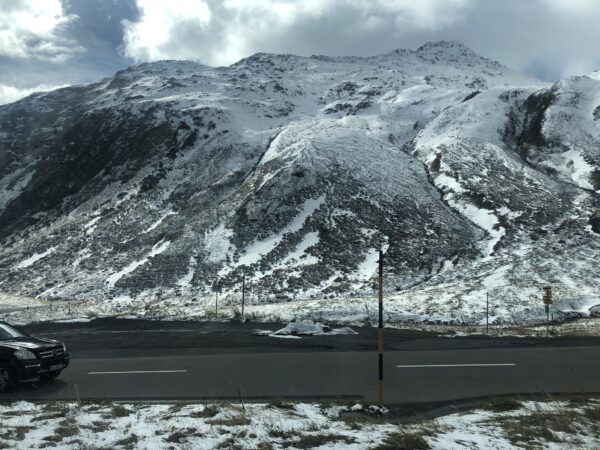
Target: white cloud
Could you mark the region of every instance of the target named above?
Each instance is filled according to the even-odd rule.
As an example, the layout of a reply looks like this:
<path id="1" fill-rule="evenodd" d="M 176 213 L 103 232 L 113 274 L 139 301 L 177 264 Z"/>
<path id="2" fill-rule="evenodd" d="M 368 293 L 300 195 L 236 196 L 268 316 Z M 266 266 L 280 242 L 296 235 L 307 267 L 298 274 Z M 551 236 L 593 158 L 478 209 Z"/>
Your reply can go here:
<path id="1" fill-rule="evenodd" d="M 137 61 L 165 59 L 195 59 L 210 65 L 230 64 L 243 57 L 258 51 L 289 52 L 319 52 L 317 48 L 335 45 L 347 47 L 349 51 L 356 48 L 355 42 L 382 32 L 389 37 L 398 37 L 417 30 L 438 30 L 449 26 L 462 18 L 472 5 L 474 0 L 310 0 L 169 0 L 136 0 L 141 14 L 138 22 L 123 21 L 124 31 L 124 53 Z"/>
<path id="2" fill-rule="evenodd" d="M 34 58 L 54 62 L 63 62 L 73 55 L 81 53 L 84 49 L 71 40 L 65 37 L 65 28 L 77 17 L 73 15 L 66 15 L 60 0 L 3 0 L 0 4 L 0 56 L 12 58 Z"/>
<path id="3" fill-rule="evenodd" d="M 28 88 L 20 88 L 0 83 L 0 105 L 14 102 L 35 92 L 44 92 L 49 91 L 63 87 L 65 87 L 68 85 L 51 85 L 41 84 L 34 87 Z"/>

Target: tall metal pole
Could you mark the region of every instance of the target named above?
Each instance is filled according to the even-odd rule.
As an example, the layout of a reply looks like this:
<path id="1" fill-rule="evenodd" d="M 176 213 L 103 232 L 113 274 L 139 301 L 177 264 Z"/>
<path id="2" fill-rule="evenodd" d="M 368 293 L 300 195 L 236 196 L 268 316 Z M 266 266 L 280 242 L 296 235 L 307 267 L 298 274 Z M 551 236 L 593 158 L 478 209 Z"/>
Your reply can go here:
<path id="1" fill-rule="evenodd" d="M 244 320 L 244 313 L 245 295 L 245 274 L 243 274 L 242 277 L 242 296 L 241 313 L 242 323 Z"/>
<path id="2" fill-rule="evenodd" d="M 379 404 L 383 406 L 384 400 L 383 375 L 383 347 L 384 349 L 383 340 L 383 250 L 379 249 L 379 254 L 379 294 L 378 299 L 379 313 L 378 336 L 378 349 L 379 379 Z"/>
<path id="3" fill-rule="evenodd" d="M 216 290 L 215 295 L 215 314 L 217 321 L 218 319 L 218 293 Z"/>
<path id="4" fill-rule="evenodd" d="M 489 293 L 486 292 L 486 334 L 489 334 Z"/>

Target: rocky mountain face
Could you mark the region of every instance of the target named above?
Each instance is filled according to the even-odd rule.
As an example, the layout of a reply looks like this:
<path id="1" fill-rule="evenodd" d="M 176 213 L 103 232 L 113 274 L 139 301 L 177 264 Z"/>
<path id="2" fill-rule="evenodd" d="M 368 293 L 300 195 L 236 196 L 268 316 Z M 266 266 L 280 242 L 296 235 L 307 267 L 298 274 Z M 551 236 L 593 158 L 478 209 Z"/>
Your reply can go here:
<path id="1" fill-rule="evenodd" d="M 0 291 L 46 299 L 80 299 L 119 306 L 176 302 L 192 306 L 208 300 L 216 288 L 226 299 L 238 296 L 242 277 L 259 302 L 285 302 L 300 299 L 372 295 L 378 248 L 385 248 L 386 290 L 401 309 L 418 314 L 443 314 L 466 322 L 475 319 L 488 291 L 503 305 L 496 315 L 507 321 L 538 312 L 542 285 L 551 284 L 561 299 L 577 308 L 579 299 L 597 298 L 600 246 L 600 72 L 547 85 L 477 55 L 458 42 L 434 42 L 413 51 L 401 50 L 366 58 L 256 54 L 230 66 L 214 68 L 186 61 L 164 61 L 133 66 L 97 83 L 33 95 L 0 108 Z"/>

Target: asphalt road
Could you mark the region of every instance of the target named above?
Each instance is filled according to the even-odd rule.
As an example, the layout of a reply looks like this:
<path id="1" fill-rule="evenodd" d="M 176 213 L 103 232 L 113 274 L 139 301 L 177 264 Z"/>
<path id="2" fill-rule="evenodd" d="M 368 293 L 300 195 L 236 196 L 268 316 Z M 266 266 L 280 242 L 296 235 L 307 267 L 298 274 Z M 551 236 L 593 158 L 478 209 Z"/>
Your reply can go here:
<path id="1" fill-rule="evenodd" d="M 71 366 L 53 383 L 24 386 L 2 397 L 9 399 L 185 399 L 311 399 L 362 399 L 373 402 L 377 396 L 376 329 L 359 329 L 359 335 L 282 339 L 253 335 L 253 329 L 277 329 L 281 324 L 212 324 L 128 321 L 97 321 L 87 324 L 42 324 L 25 327 L 33 334 L 65 340 L 72 355 Z M 505 339 L 481 337 L 463 338 L 442 338 L 429 333 L 386 329 L 385 380 L 385 398 L 389 404 L 410 404 L 446 402 L 503 394 L 560 393 L 600 392 L 600 339 Z"/>

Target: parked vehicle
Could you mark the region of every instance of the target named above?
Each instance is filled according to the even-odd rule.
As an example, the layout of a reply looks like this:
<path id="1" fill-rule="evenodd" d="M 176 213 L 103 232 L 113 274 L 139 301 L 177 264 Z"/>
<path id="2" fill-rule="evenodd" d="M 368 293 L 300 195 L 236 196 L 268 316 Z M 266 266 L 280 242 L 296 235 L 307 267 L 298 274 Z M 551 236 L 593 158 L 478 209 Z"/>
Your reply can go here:
<path id="1" fill-rule="evenodd" d="M 12 384 L 19 382 L 35 381 L 39 380 L 46 381 L 52 380 L 59 376 L 62 370 L 69 365 L 69 356 L 65 344 L 59 341 L 31 336 L 25 332 L 5 322 L 0 322 L 0 392 L 4 391 Z"/>

